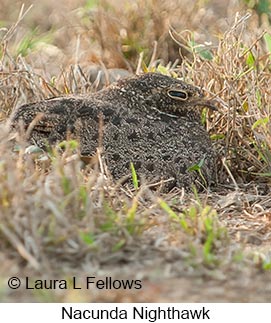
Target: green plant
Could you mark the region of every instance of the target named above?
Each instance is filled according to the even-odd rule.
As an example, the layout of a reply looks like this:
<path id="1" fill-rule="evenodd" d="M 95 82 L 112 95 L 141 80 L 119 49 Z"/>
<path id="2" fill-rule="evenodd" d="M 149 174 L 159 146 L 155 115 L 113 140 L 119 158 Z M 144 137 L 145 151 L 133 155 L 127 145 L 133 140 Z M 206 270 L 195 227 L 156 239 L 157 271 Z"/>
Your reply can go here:
<path id="1" fill-rule="evenodd" d="M 130 161 L 130 165 L 132 176 L 133 185 L 135 190 L 138 190 L 139 186 L 137 174 L 133 163 L 131 162 Z"/>
<path id="2" fill-rule="evenodd" d="M 188 168 L 188 171 L 191 172 L 195 171 L 198 172 L 198 173 L 203 181 L 204 185 L 204 187 L 208 187 L 207 182 L 204 176 L 202 170 L 203 165 L 204 167 L 205 158 L 202 158 L 198 163 L 193 165 Z"/>
<path id="3" fill-rule="evenodd" d="M 35 29 L 25 34 L 24 36 L 18 44 L 16 49 L 15 56 L 16 58 L 19 54 L 23 57 L 25 57 L 30 53 L 37 49 L 37 48 L 45 43 L 51 43 L 53 39 L 53 34 L 50 32 L 46 34 L 41 36 L 37 27 Z"/>
<path id="4" fill-rule="evenodd" d="M 219 222 L 217 216 L 217 212 L 210 205 L 202 205 L 196 194 L 197 201 L 189 206 L 179 213 L 174 212 L 170 206 L 165 201 L 160 198 L 158 202 L 161 208 L 169 215 L 173 222 L 179 224 L 182 229 L 189 236 L 196 239 L 197 242 L 190 240 L 190 247 L 194 254 L 199 246 L 202 254 L 204 263 L 207 265 L 214 265 L 218 263 L 220 248 L 217 246 L 223 245 L 226 240 L 227 235 L 226 230 Z M 196 252 L 195 257 L 199 256 Z"/>

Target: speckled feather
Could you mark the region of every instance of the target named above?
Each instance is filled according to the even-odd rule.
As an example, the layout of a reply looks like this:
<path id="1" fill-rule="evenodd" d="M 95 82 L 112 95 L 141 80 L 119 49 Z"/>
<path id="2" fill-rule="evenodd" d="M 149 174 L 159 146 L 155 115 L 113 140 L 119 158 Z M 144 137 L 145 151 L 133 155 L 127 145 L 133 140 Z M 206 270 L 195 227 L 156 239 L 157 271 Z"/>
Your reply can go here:
<path id="1" fill-rule="evenodd" d="M 54 98 L 22 106 L 16 109 L 11 117 L 11 129 L 17 128 L 21 119 L 27 128 L 39 113 L 41 117 L 34 123 L 29 140 L 40 146 L 44 146 L 46 141 L 52 144 L 58 141 L 66 139 L 68 133 L 73 135 L 80 141 L 81 155 L 86 156 L 94 155 L 98 146 L 99 126 L 101 119 L 103 124 L 102 135 L 102 142 L 105 161 L 114 178 L 119 179 L 130 174 L 130 162 L 132 161 L 140 178 L 143 178 L 149 182 L 172 178 L 165 186 L 165 190 L 169 190 L 175 186 L 188 188 L 193 183 L 203 183 L 204 181 L 199 174 L 188 170 L 191 166 L 204 160 L 202 173 L 209 186 L 215 181 L 215 167 L 214 154 L 208 134 L 202 126 L 200 121 L 201 111 L 204 106 L 214 108 L 212 102 L 204 99 L 201 92 L 198 88 L 173 78 L 155 73 L 149 73 L 121 80 L 96 93 L 85 96 L 70 96 Z"/>

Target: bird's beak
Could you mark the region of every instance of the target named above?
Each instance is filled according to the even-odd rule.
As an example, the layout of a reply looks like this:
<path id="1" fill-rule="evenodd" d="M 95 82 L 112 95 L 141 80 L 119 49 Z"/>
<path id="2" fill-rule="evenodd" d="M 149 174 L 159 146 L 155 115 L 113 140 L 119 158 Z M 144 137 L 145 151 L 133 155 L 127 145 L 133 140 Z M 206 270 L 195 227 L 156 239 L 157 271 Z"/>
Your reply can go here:
<path id="1" fill-rule="evenodd" d="M 218 111 L 218 110 L 216 106 L 214 101 L 205 99 L 204 98 L 200 98 L 198 99 L 197 99 L 192 102 L 189 103 L 193 105 L 193 106 L 197 106 L 206 107 L 212 110 L 213 111 Z"/>

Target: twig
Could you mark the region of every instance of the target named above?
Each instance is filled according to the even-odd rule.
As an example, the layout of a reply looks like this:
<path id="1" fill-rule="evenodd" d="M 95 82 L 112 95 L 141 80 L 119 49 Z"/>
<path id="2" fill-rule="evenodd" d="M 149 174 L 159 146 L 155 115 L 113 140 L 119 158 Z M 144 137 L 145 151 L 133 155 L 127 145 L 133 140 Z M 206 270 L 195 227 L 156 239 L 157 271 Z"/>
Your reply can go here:
<path id="1" fill-rule="evenodd" d="M 149 65 L 150 69 L 151 68 L 155 61 L 157 53 L 157 48 L 158 44 L 157 41 L 154 41 L 154 46 L 152 54 Z"/>
<path id="2" fill-rule="evenodd" d="M 17 236 L 13 233 L 2 223 L 0 225 L 0 229 L 3 233 L 8 239 L 12 245 L 16 248 L 18 252 L 23 258 L 27 260 L 34 269 L 38 270 L 40 269 L 40 265 L 36 259 L 28 252 L 24 246 L 19 240 Z"/>
<path id="3" fill-rule="evenodd" d="M 142 64 L 143 60 L 143 56 L 144 54 L 142 51 L 139 55 L 139 60 L 137 65 L 136 74 L 136 75 L 140 74 Z"/>
<path id="4" fill-rule="evenodd" d="M 30 5 L 26 10 L 24 13 L 24 4 L 22 4 L 21 8 L 17 21 L 11 27 L 7 32 L 3 38 L 2 42 L 6 42 L 10 40 L 17 28 L 19 24 L 24 18 L 32 8 L 33 6 L 34 5 Z"/>
<path id="5" fill-rule="evenodd" d="M 224 157 L 223 156 L 222 161 L 223 165 L 228 173 L 231 179 L 234 184 L 236 190 L 238 191 L 239 189 L 239 187 L 232 174 L 227 164 L 226 163 L 226 158 Z"/>

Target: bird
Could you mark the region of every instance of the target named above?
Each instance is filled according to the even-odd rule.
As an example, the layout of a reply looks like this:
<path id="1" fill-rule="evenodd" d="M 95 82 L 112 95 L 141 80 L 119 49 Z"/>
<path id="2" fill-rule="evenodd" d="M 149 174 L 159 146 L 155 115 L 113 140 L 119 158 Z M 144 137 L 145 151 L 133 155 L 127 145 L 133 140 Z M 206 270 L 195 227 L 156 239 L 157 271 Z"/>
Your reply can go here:
<path id="1" fill-rule="evenodd" d="M 104 160 L 111 174 L 116 181 L 125 178 L 131 179 L 131 162 L 141 183 L 164 183 L 163 190 L 167 193 L 175 187 L 189 189 L 194 185 L 199 188 L 206 188 L 215 184 L 216 172 L 216 156 L 209 136 L 201 121 L 202 110 L 206 107 L 212 110 L 216 110 L 216 106 L 212 101 L 205 98 L 200 88 L 173 77 L 155 72 L 149 72 L 122 79 L 97 92 L 83 95 L 72 95 L 56 97 L 16 107 L 10 118 L 10 129 L 18 131 L 23 126 L 27 130 L 28 136 L 27 140 L 42 148 L 67 139 L 68 134 L 74 136 L 79 142 L 81 156 L 94 156 L 98 147 L 101 143 Z"/>

